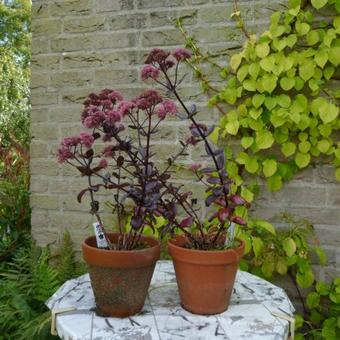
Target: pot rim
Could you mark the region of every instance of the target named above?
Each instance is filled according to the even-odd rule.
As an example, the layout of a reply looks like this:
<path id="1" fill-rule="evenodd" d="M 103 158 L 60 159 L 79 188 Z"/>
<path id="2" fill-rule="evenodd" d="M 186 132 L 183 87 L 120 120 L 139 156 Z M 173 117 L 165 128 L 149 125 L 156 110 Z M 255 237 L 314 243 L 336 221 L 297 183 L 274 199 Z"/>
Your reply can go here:
<path id="1" fill-rule="evenodd" d="M 244 247 L 245 244 L 244 241 L 239 238 L 236 238 L 234 239 L 240 242 L 240 245 L 238 247 L 225 249 L 221 250 L 208 250 L 192 249 L 183 247 L 175 244 L 174 241 L 177 238 L 181 238 L 185 236 L 183 235 L 176 235 L 176 236 L 168 241 L 168 244 L 171 244 L 171 247 L 175 247 L 176 248 L 181 249 L 181 251 L 190 253 L 194 252 L 199 253 L 203 253 L 208 255 L 215 254 L 220 254 L 228 252 L 228 251 L 233 252 Z"/>
<path id="2" fill-rule="evenodd" d="M 117 253 L 124 255 L 124 254 L 128 255 L 134 252 L 139 252 L 141 253 L 151 249 L 159 246 L 160 244 L 159 240 L 158 240 L 154 237 L 153 236 L 141 235 L 141 240 L 145 240 L 148 243 L 149 247 L 140 249 L 123 250 L 105 249 L 92 246 L 88 244 L 88 241 L 95 239 L 95 235 L 91 235 L 86 238 L 83 242 L 83 247 L 89 249 L 93 250 L 94 249 L 104 253 L 110 254 Z M 113 232 L 111 233 L 107 233 L 108 236 L 115 236 L 121 234 L 117 232 Z M 147 241 L 152 241 L 151 243 Z M 154 243 L 153 245 L 151 244 Z"/>
<path id="3" fill-rule="evenodd" d="M 151 246 L 146 248 L 134 250 L 110 250 L 98 248 L 88 244 L 90 241 L 95 242 L 95 236 L 90 236 L 85 239 L 82 244 L 83 258 L 88 265 L 93 265 L 112 268 L 132 268 L 145 267 L 156 264 L 160 257 L 160 242 L 156 238 L 149 236 L 142 236 L 141 239 L 146 241 Z M 110 238 L 111 239 L 120 233 L 107 233 Z"/>

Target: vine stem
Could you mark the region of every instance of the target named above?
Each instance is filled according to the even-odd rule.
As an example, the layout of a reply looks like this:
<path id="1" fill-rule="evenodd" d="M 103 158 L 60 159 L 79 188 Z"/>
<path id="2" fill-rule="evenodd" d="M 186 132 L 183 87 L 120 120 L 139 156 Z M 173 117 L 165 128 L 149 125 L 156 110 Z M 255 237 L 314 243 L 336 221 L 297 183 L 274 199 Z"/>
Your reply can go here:
<path id="1" fill-rule="evenodd" d="M 288 270 L 288 274 L 294 285 L 298 294 L 300 301 L 301 301 L 304 313 L 304 316 L 307 315 L 307 309 L 304 302 L 304 299 L 300 290 L 295 280 L 293 273 L 290 271 L 292 270 Z"/>

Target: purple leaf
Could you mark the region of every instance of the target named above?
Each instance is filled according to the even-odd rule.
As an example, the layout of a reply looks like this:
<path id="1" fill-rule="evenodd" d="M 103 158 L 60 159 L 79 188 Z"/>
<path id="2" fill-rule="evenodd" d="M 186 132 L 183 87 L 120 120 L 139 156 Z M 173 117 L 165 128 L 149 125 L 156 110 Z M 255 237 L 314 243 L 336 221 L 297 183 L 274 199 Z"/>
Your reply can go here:
<path id="1" fill-rule="evenodd" d="M 190 216 L 184 219 L 180 222 L 179 226 L 184 228 L 191 227 L 193 223 L 193 218 Z"/>
<path id="2" fill-rule="evenodd" d="M 217 198 L 213 193 L 212 195 L 208 196 L 205 201 L 205 204 L 207 207 L 211 205 Z"/>

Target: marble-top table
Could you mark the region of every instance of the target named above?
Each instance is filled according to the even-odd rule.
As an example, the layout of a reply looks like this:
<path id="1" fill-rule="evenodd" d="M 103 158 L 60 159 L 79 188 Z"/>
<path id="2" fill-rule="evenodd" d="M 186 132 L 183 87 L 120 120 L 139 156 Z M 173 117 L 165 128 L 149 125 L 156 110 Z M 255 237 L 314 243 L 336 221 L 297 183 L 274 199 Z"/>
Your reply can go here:
<path id="1" fill-rule="evenodd" d="M 252 340 L 271 340 L 288 339 L 290 324 L 289 319 L 293 316 L 294 308 L 284 290 L 264 280 L 243 271 L 238 271 L 230 305 L 227 311 L 219 315 L 207 316 L 194 315 L 181 308 L 172 261 L 159 261 L 154 273 L 146 302 L 141 312 L 137 315 L 127 318 L 108 318 L 96 316 L 94 310 L 95 302 L 88 274 L 66 282 L 46 303 L 51 310 L 57 311 L 65 308 L 72 307 L 76 310 L 62 313 L 56 315 L 56 331 L 61 338 L 67 340 L 178 340 L 245 339 Z"/>

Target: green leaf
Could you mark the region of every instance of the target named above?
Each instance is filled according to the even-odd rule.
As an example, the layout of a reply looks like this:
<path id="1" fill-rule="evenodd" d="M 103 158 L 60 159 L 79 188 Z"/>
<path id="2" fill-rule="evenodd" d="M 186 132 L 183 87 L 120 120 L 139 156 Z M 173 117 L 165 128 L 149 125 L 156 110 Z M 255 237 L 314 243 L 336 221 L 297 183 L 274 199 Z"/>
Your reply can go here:
<path id="1" fill-rule="evenodd" d="M 294 240 L 291 238 L 285 238 L 282 243 L 283 249 L 286 253 L 288 257 L 290 257 L 294 254 L 295 254 L 297 247 L 296 249 L 296 244 Z"/>
<path id="2" fill-rule="evenodd" d="M 277 262 L 276 265 L 276 269 L 279 274 L 284 275 L 287 273 L 288 267 L 286 259 L 282 257 L 280 257 Z"/>
<path id="3" fill-rule="evenodd" d="M 257 94 L 252 97 L 252 102 L 255 108 L 259 108 L 261 106 L 265 99 L 265 95 L 261 94 Z"/>
<path id="4" fill-rule="evenodd" d="M 250 173 L 254 173 L 258 170 L 259 166 L 258 162 L 256 157 L 249 157 L 246 161 L 245 165 L 245 169 Z"/>
<path id="5" fill-rule="evenodd" d="M 320 295 L 324 296 L 328 295 L 330 291 L 330 287 L 329 285 L 321 281 L 316 283 L 316 290 Z"/>
<path id="6" fill-rule="evenodd" d="M 256 257 L 258 257 L 260 254 L 263 248 L 263 241 L 258 237 L 254 237 L 253 235 L 252 239 L 252 243 L 255 256 Z"/>
<path id="7" fill-rule="evenodd" d="M 271 159 L 266 159 L 263 163 L 263 172 L 266 178 L 267 177 L 271 177 L 277 170 L 277 162 L 275 160 Z"/>
<path id="8" fill-rule="evenodd" d="M 268 177 L 267 183 L 267 187 L 269 191 L 274 192 L 279 191 L 282 187 L 282 178 L 280 175 L 276 174 L 269 178 Z"/>
<path id="9" fill-rule="evenodd" d="M 234 88 L 227 88 L 220 93 L 220 98 L 228 103 L 232 105 L 235 104 L 235 103 L 237 99 L 237 90 Z"/>
<path id="10" fill-rule="evenodd" d="M 261 114 L 263 110 L 262 109 L 262 108 L 257 109 L 253 108 L 252 107 L 249 111 L 249 115 L 255 120 L 257 120 L 257 119 Z"/>
<path id="11" fill-rule="evenodd" d="M 299 143 L 299 149 L 302 153 L 306 153 L 310 150 L 311 146 L 310 142 L 306 141 L 302 141 L 304 142 Z"/>
<path id="12" fill-rule="evenodd" d="M 271 277 L 273 272 L 275 268 L 275 264 L 274 259 L 270 258 L 266 258 L 263 263 L 261 267 L 261 269 L 263 273 L 267 278 Z"/>
<path id="13" fill-rule="evenodd" d="M 306 302 L 309 309 L 312 309 L 317 307 L 318 305 L 319 307 L 320 300 L 320 296 L 319 294 L 315 292 L 312 292 L 307 295 Z"/>
<path id="14" fill-rule="evenodd" d="M 255 142 L 259 149 L 267 149 L 271 147 L 274 142 L 274 139 L 271 133 L 271 132 L 263 130 L 256 132 Z"/>
<path id="15" fill-rule="evenodd" d="M 339 113 L 339 107 L 338 107 L 332 103 L 330 103 L 326 101 L 324 101 L 319 108 L 319 111 L 320 117 L 324 123 L 328 123 L 336 119 Z"/>
<path id="16" fill-rule="evenodd" d="M 319 9 L 323 7 L 327 4 L 328 0 L 311 0 L 311 2 L 314 8 Z"/>
<path id="17" fill-rule="evenodd" d="M 276 88 L 277 84 L 277 80 L 278 80 L 277 76 L 276 76 L 272 74 L 267 74 L 262 77 L 262 83 L 263 87 L 266 91 L 270 93 Z"/>
<path id="18" fill-rule="evenodd" d="M 253 77 L 255 80 L 259 74 L 260 70 L 260 65 L 257 63 L 254 62 L 249 65 L 249 69 L 248 71 L 252 78 Z"/>
<path id="19" fill-rule="evenodd" d="M 243 84 L 244 89 L 246 89 L 248 91 L 256 91 L 256 88 L 257 84 L 255 80 L 253 79 L 248 79 L 244 81 Z"/>
<path id="20" fill-rule="evenodd" d="M 333 46 L 335 47 L 331 47 L 329 53 L 329 60 L 334 66 L 338 66 L 340 63 L 340 46 Z"/>
<path id="21" fill-rule="evenodd" d="M 226 124 L 225 129 L 227 132 L 228 133 L 232 135 L 236 135 L 238 131 L 239 127 L 239 122 L 236 120 L 232 121 L 231 121 Z"/>
<path id="22" fill-rule="evenodd" d="M 248 73 L 249 66 L 248 65 L 244 65 L 240 67 L 237 72 L 237 79 L 241 82 L 247 77 Z"/>
<path id="23" fill-rule="evenodd" d="M 274 97 L 266 97 L 264 103 L 266 107 L 268 110 L 272 110 L 277 104 L 277 99 Z"/>
<path id="24" fill-rule="evenodd" d="M 270 50 L 268 43 L 262 43 L 257 45 L 256 44 L 255 51 L 257 56 L 262 59 L 266 57 L 269 54 Z"/>
<path id="25" fill-rule="evenodd" d="M 310 25 L 307 25 L 309 24 L 303 22 L 297 21 L 295 24 L 296 32 L 297 30 L 298 35 L 302 36 L 307 34 L 308 33 L 310 29 Z"/>
<path id="26" fill-rule="evenodd" d="M 326 139 L 322 139 L 324 140 L 320 140 L 317 144 L 317 148 L 318 148 L 320 152 L 325 153 L 328 151 L 331 145 L 329 141 Z"/>
<path id="27" fill-rule="evenodd" d="M 242 54 L 234 54 L 230 59 L 230 65 L 233 71 L 236 72 L 242 60 Z"/>
<path id="28" fill-rule="evenodd" d="M 322 68 L 324 67 L 328 60 L 328 53 L 326 51 L 322 50 L 321 50 L 317 52 L 314 58 L 318 66 Z"/>
<path id="29" fill-rule="evenodd" d="M 264 220 L 261 220 L 259 219 L 254 221 L 254 225 L 255 225 L 264 229 L 275 236 L 276 232 L 274 226 L 270 223 Z"/>
<path id="30" fill-rule="evenodd" d="M 243 137 L 241 140 L 241 144 L 244 149 L 246 149 L 250 147 L 253 143 L 254 142 L 254 138 L 252 137 Z"/>
<path id="31" fill-rule="evenodd" d="M 280 79 L 280 85 L 283 90 L 287 91 L 293 88 L 295 84 L 295 78 L 292 78 L 284 77 Z"/>
<path id="32" fill-rule="evenodd" d="M 295 157 L 295 162 L 298 167 L 301 168 L 307 167 L 310 162 L 311 159 L 310 154 L 306 154 L 298 152 Z"/>
<path id="33" fill-rule="evenodd" d="M 286 108 L 288 108 L 290 106 L 291 102 L 291 100 L 289 96 L 284 94 L 282 94 L 277 97 L 278 103 L 281 107 Z"/>
<path id="34" fill-rule="evenodd" d="M 307 60 L 299 66 L 299 74 L 301 78 L 305 81 L 306 81 L 313 77 L 315 70 L 315 65 L 313 61 L 309 60 Z"/>
<path id="35" fill-rule="evenodd" d="M 313 284 L 314 280 L 314 275 L 311 269 L 306 271 L 307 272 L 301 273 L 300 272 L 296 274 L 296 280 L 298 284 L 301 288 L 308 288 Z"/>
<path id="36" fill-rule="evenodd" d="M 275 62 L 273 58 L 269 56 L 261 60 L 260 63 L 261 68 L 267 72 L 271 72 L 273 69 L 275 65 Z"/>
<path id="37" fill-rule="evenodd" d="M 211 140 L 214 144 L 217 144 L 218 143 L 219 135 L 221 128 L 219 127 L 215 127 L 213 131 L 209 136 Z"/>
<path id="38" fill-rule="evenodd" d="M 308 32 L 307 37 L 307 41 L 308 45 L 310 45 L 311 46 L 316 44 L 319 40 L 319 35 L 317 31 L 315 30 L 310 30 L 312 31 Z"/>
<path id="39" fill-rule="evenodd" d="M 292 142 L 288 142 L 284 144 L 283 144 L 281 148 L 281 152 L 287 157 L 288 157 L 294 154 L 296 150 L 296 145 Z"/>
<path id="40" fill-rule="evenodd" d="M 333 75 L 335 71 L 335 68 L 331 66 L 327 67 L 326 67 L 323 72 L 324 76 L 327 80 L 331 79 L 331 78 Z"/>
<path id="41" fill-rule="evenodd" d="M 325 264 L 326 266 L 327 260 L 327 256 L 325 252 L 322 248 L 318 247 L 315 247 L 314 250 L 318 258 L 320 265 L 324 266 Z"/>
<path id="42" fill-rule="evenodd" d="M 288 47 L 292 48 L 295 44 L 297 42 L 297 38 L 296 34 L 291 34 L 284 39 L 286 39 L 286 43 Z"/>

